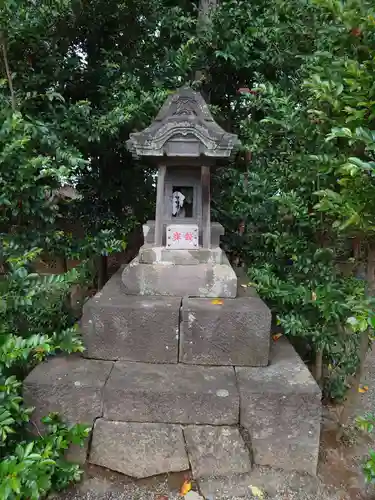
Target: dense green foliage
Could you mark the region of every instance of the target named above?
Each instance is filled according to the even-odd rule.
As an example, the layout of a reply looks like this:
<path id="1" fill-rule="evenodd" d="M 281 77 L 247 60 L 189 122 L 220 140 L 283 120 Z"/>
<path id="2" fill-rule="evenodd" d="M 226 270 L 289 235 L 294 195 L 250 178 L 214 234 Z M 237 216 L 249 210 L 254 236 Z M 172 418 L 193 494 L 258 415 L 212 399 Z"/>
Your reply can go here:
<path id="1" fill-rule="evenodd" d="M 218 185 L 217 214 L 233 232 L 228 238 L 229 248 L 233 243 L 232 236 L 241 220 L 245 222 L 245 233 L 236 237 L 237 253 L 248 266 L 251 278 L 276 313 L 285 334 L 295 338 L 304 338 L 316 361 L 315 374 L 319 381 L 324 377 L 325 394 L 335 398 L 343 398 L 360 366 L 368 346 L 368 328 L 372 321 L 371 302 L 365 295 L 365 284 L 355 278 L 362 263 L 367 265 L 368 290 L 373 289 L 374 277 L 371 249 L 373 202 L 372 146 L 374 25 L 370 7 L 361 2 L 315 2 L 310 20 L 305 26 L 314 40 L 309 53 L 303 53 L 296 47 L 291 48 L 300 65 L 287 75 L 280 70 L 280 78 L 271 80 L 266 74 L 259 74 L 251 82 L 251 92 L 241 96 L 242 109 L 246 108 L 250 117 L 238 122 L 253 159 L 240 170 L 237 166 L 223 174 Z M 359 236 L 363 252 L 357 252 Z M 349 262 L 352 272 L 347 272 Z"/>
<path id="2" fill-rule="evenodd" d="M 0 486 L 0 498 L 5 499 L 39 499 L 49 492 L 51 488 L 61 489 L 80 477 L 79 465 L 70 464 L 63 460 L 63 456 L 70 444 L 80 444 L 90 430 L 80 425 L 68 427 L 61 422 L 56 415 L 46 416 L 43 422 L 46 426 L 46 433 L 42 435 L 39 429 L 30 430 L 28 424 L 32 408 L 26 408 L 23 403 L 21 393 L 22 377 L 37 363 L 49 356 L 61 351 L 69 353 L 82 351 L 83 348 L 70 314 L 67 300 L 72 283 L 76 283 L 79 277 L 76 270 L 61 276 L 40 276 L 30 271 L 29 264 L 38 255 L 38 249 L 33 249 L 16 257 L 21 248 L 4 243 L 3 257 L 7 272 L 0 282 Z"/>
<path id="3" fill-rule="evenodd" d="M 127 232 L 152 214 L 154 202 L 153 167 L 135 161 L 125 147 L 129 133 L 148 125 L 170 91 L 185 83 L 197 88 L 209 99 L 216 119 L 226 130 L 238 133 L 244 146 L 237 158 L 214 178 L 213 213 L 226 226 L 225 248 L 248 267 L 249 277 L 272 308 L 286 336 L 302 341 L 305 350 L 315 362 L 315 375 L 328 397 L 343 399 L 347 389 L 358 378 L 368 344 L 368 327 L 374 325 L 370 296 L 375 288 L 374 203 L 374 71 L 375 21 L 373 9 L 365 0 L 286 0 L 269 1 L 221 0 L 212 14 L 210 22 L 200 29 L 198 0 L 95 1 L 65 0 L 5 0 L 0 7 L 0 210 L 1 264 L 4 272 L 0 292 L 0 449 L 2 456 L 0 479 L 4 498 L 37 498 L 52 488 L 61 487 L 78 477 L 78 469 L 59 460 L 70 442 L 82 439 L 88 431 L 79 426 L 69 429 L 51 419 L 51 434 L 31 439 L 26 426 L 30 410 L 23 408 L 20 392 L 21 379 L 39 361 L 60 351 L 70 352 L 82 349 L 68 302 L 70 286 L 91 280 L 89 263 L 94 255 L 105 255 L 124 246 Z M 32 273 L 32 263 L 43 251 L 58 256 L 84 259 L 83 267 L 62 276 L 46 277 Z M 67 202 L 57 195 L 63 184 L 75 185 L 81 197 Z M 68 228 L 79 221 L 79 233 Z M 365 266 L 365 280 L 356 279 Z"/>

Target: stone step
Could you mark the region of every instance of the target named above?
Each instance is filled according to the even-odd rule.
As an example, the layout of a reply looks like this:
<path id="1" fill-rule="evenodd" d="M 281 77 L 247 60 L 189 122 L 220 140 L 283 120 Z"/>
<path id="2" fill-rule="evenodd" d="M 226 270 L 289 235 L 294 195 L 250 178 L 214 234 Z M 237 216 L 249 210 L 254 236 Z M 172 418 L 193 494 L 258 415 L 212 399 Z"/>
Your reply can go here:
<path id="1" fill-rule="evenodd" d="M 126 295 L 120 290 L 121 274 L 121 269 L 107 283 L 98 293 L 85 304 L 81 321 L 81 329 L 86 349 L 84 355 L 89 358 L 109 360 L 124 360 L 157 363 L 178 363 L 178 353 L 179 314 L 181 302 L 181 297 L 164 297 L 132 296 Z"/>
<path id="2" fill-rule="evenodd" d="M 316 474 L 319 450 L 321 419 L 321 391 L 307 368 L 290 343 L 286 339 L 282 338 L 272 345 L 270 366 L 261 368 L 235 367 L 241 399 L 240 423 L 250 434 L 255 465 L 269 466 L 286 470 L 296 470 Z"/>
<path id="3" fill-rule="evenodd" d="M 244 296 L 233 299 L 222 299 L 216 300 L 201 298 L 184 298 L 182 304 L 182 321 L 180 327 L 180 361 L 189 364 L 217 365 L 258 366 L 266 366 L 269 361 L 271 314 L 270 310 L 259 297 Z"/>
<path id="4" fill-rule="evenodd" d="M 230 490 L 231 496 L 241 496 L 249 493 L 250 475 L 252 468 L 250 450 L 246 445 L 241 435 L 238 427 L 216 426 L 201 426 L 186 426 L 183 430 L 193 477 L 197 480 L 201 493 L 206 497 L 212 496 L 217 499 L 218 489 L 221 494 L 224 489 Z"/>
<path id="5" fill-rule="evenodd" d="M 129 461 L 124 455 L 123 448 L 137 447 L 146 456 L 147 468 L 142 472 L 140 464 L 135 474 L 137 478 L 148 472 L 155 459 L 153 443 L 174 443 L 178 452 L 169 462 L 170 451 L 166 444 L 161 458 L 163 471 L 183 470 L 186 464 L 181 445 L 181 431 L 188 446 L 189 460 L 202 490 L 208 493 L 234 491 L 239 495 L 246 489 L 249 467 L 245 445 L 238 431 L 239 427 L 256 465 L 315 474 L 318 459 L 321 414 L 321 393 L 309 371 L 288 341 L 281 339 L 272 344 L 270 365 L 266 367 L 219 367 L 177 364 L 155 364 L 134 362 L 90 360 L 77 356 L 55 357 L 37 366 L 25 379 L 23 388 L 25 404 L 36 408 L 31 419 L 41 431 L 40 418 L 51 412 L 57 412 L 70 423 L 85 423 L 91 425 L 96 421 L 99 431 L 93 442 L 95 450 L 92 460 L 99 464 L 101 454 L 112 453 L 112 458 L 104 466 L 127 473 L 131 472 Z M 150 445 L 148 449 L 141 445 L 148 442 L 145 436 L 150 429 Z M 106 441 L 107 432 L 113 442 Z M 83 461 L 87 458 L 84 450 Z M 136 437 L 139 431 L 139 444 Z"/>
<path id="6" fill-rule="evenodd" d="M 230 425 L 238 423 L 239 409 L 239 400 L 234 369 L 230 367 L 215 367 L 189 366 L 181 364 L 169 365 L 122 362 L 115 363 L 104 390 L 104 419 L 133 422 L 150 422 L 192 424 Z"/>
<path id="7" fill-rule="evenodd" d="M 95 424 L 93 432 L 92 443 L 89 458 L 89 462 L 127 475 L 136 478 L 145 478 L 164 473 L 184 471 L 190 468 L 181 426 L 177 425 L 154 423 L 131 423 L 98 419 Z"/>
<path id="8" fill-rule="evenodd" d="M 175 363 L 179 361 L 188 364 L 244 366 L 264 366 L 268 364 L 269 354 L 271 314 L 268 308 L 260 298 L 254 295 L 251 289 L 242 290 L 241 297 L 224 299 L 188 298 L 161 296 L 147 296 L 125 295 L 121 289 L 121 270 L 108 281 L 103 289 L 85 304 L 81 321 L 81 328 L 86 348 L 84 356 L 92 359 L 121 360 L 154 363 Z M 182 306 L 180 319 L 181 301 Z"/>
<path id="9" fill-rule="evenodd" d="M 214 479 L 216 491 L 219 482 L 221 488 L 231 482 L 231 492 L 240 494 L 244 491 L 242 484 L 246 478 L 246 488 L 248 493 L 249 477 L 252 467 L 250 456 L 250 451 L 246 446 L 237 427 L 217 426 L 184 426 L 173 424 L 149 423 L 131 423 L 109 420 L 102 418 L 95 422 L 90 453 L 88 458 L 89 462 L 127 475 L 136 478 L 144 478 L 159 474 L 189 470 L 191 466 L 193 476 L 204 491 L 210 491 Z M 240 488 L 234 486 L 234 479 L 242 480 Z"/>

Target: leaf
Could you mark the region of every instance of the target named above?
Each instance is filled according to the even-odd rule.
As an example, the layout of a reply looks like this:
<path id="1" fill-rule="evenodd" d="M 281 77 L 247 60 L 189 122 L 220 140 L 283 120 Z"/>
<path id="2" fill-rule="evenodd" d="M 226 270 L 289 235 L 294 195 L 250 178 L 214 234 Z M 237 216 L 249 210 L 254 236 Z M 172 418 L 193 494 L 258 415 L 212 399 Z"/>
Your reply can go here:
<path id="1" fill-rule="evenodd" d="M 361 393 L 366 393 L 368 391 L 369 387 L 367 385 L 363 385 L 361 384 L 358 389 L 358 392 Z"/>
<path id="2" fill-rule="evenodd" d="M 213 299 L 212 301 L 211 299 L 211 304 L 216 305 L 221 305 L 225 302 L 223 300 L 219 299 Z"/>
<path id="3" fill-rule="evenodd" d="M 190 480 L 185 480 L 180 489 L 180 495 L 183 496 L 187 494 L 192 488 L 192 484 Z"/>
<path id="4" fill-rule="evenodd" d="M 265 499 L 265 493 L 259 488 L 255 486 L 251 486 L 250 484 L 249 488 L 253 496 L 262 500 Z"/>

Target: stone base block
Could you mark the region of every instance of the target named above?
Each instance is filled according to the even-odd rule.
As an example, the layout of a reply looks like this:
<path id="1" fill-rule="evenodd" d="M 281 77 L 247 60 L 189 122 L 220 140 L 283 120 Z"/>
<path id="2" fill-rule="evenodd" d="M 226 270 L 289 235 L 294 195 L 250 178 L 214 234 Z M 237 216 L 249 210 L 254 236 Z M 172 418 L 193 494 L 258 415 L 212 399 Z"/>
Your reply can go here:
<path id="1" fill-rule="evenodd" d="M 135 478 L 144 478 L 163 473 L 183 471 L 189 469 L 189 463 L 187 455 L 181 426 L 151 423 L 132 423 L 113 421 L 108 421 L 104 419 L 100 419 L 95 422 L 89 461 L 94 464 L 99 465 Z"/>
<path id="2" fill-rule="evenodd" d="M 236 367 L 237 376 L 240 394 L 240 423 L 250 433 L 253 455 L 255 464 L 316 474 L 319 448 L 321 413 L 321 392 L 312 376 L 289 342 L 285 339 L 281 339 L 272 345 L 271 356 L 271 365 L 265 368 L 254 368 Z"/>
<path id="3" fill-rule="evenodd" d="M 113 276 L 101 290 L 84 305 L 81 328 L 86 348 L 84 355 L 89 358 L 109 360 L 125 360 L 158 363 L 176 363 L 178 355 L 178 343 L 179 315 L 181 298 L 175 297 L 141 297 L 125 295 L 120 289 L 121 271 Z"/>
<path id="4" fill-rule="evenodd" d="M 136 363 L 116 362 L 104 390 L 104 417 L 110 420 L 137 422 L 153 422 L 195 424 L 230 425 L 238 422 L 239 408 L 239 399 L 233 367 L 206 367 L 179 365 L 163 365 Z"/>
<path id="5" fill-rule="evenodd" d="M 202 248 L 189 250 L 183 249 L 173 249 L 162 247 L 157 247 L 150 245 L 145 245 L 140 248 L 139 255 L 139 262 L 142 264 L 153 264 L 162 263 L 176 265 L 194 265 L 211 263 L 216 264 L 222 264 L 225 255 L 221 248 L 217 247 L 209 249 L 204 249 Z"/>
<path id="6" fill-rule="evenodd" d="M 220 301 L 200 298 L 185 298 L 182 303 L 182 321 L 180 329 L 180 362 L 193 364 L 224 365 L 267 366 L 269 359 L 271 313 L 269 309 L 259 297 L 239 297 L 234 299 L 224 299 Z"/>
<path id="7" fill-rule="evenodd" d="M 176 265 L 169 263 L 141 264 L 138 257 L 131 262 L 124 270 L 122 276 L 122 288 L 125 293 L 131 295 L 182 296 L 205 297 L 236 297 L 237 289 L 237 276 L 223 253 L 223 260 L 221 264 L 209 263 L 190 265 Z"/>
<path id="8" fill-rule="evenodd" d="M 250 453 L 245 444 L 240 434 L 238 427 L 218 426 L 202 426 L 188 426 L 184 428 L 184 433 L 193 475 L 197 479 L 211 477 L 230 476 L 237 474 L 247 473 L 251 471 Z"/>
<path id="9" fill-rule="evenodd" d="M 102 394 L 103 388 L 113 366 L 113 362 L 94 360 L 88 360 L 74 355 L 67 357 L 55 357 L 35 367 L 26 378 L 23 385 L 23 394 L 25 405 L 35 407 L 31 420 L 40 428 L 40 419 L 52 412 L 60 413 L 64 421 L 70 424 L 79 423 L 92 425 L 95 419 L 102 415 Z"/>

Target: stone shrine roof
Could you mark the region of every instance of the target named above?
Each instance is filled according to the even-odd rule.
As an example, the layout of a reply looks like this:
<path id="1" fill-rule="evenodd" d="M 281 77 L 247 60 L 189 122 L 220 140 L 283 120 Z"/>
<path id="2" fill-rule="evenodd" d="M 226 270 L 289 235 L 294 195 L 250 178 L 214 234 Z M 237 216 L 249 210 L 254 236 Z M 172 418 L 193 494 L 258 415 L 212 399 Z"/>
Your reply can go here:
<path id="1" fill-rule="evenodd" d="M 143 131 L 130 134 L 127 144 L 128 149 L 137 157 L 160 157 L 164 156 L 173 157 L 197 158 L 203 156 L 220 159 L 232 156 L 241 144 L 237 135 L 225 132 L 214 120 L 206 103 L 200 93 L 196 92 L 189 88 L 183 88 L 168 97 L 153 123 Z"/>

